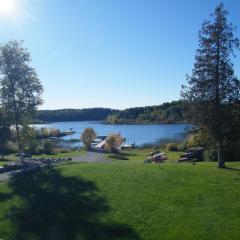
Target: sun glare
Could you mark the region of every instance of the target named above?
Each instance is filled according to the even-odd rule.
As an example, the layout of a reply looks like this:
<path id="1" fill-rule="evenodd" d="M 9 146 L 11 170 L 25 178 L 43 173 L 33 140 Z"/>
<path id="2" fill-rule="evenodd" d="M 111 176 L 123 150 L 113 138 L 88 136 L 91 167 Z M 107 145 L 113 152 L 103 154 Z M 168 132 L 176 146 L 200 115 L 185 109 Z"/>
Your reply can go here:
<path id="1" fill-rule="evenodd" d="M 0 0 L 0 15 L 8 16 L 14 14 L 14 13 L 16 10 L 16 4 L 15 0 Z"/>

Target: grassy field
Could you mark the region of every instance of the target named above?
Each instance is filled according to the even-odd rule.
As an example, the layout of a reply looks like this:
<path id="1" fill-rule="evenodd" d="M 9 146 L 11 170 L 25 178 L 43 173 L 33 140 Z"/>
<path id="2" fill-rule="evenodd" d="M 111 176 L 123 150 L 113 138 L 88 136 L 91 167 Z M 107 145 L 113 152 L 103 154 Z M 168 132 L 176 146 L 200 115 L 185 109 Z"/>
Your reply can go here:
<path id="1" fill-rule="evenodd" d="M 238 240 L 240 235 L 240 163 L 228 163 L 228 169 L 221 170 L 216 167 L 216 163 L 180 164 L 174 163 L 178 153 L 168 153 L 170 160 L 163 164 L 144 164 L 143 160 L 150 150 L 138 150 L 131 152 L 125 152 L 125 156 L 130 160 L 115 160 L 111 162 L 102 164 L 89 164 L 85 163 L 64 165 L 54 168 L 50 168 L 38 173 L 15 177 L 7 183 L 0 183 L 0 239 L 4 239 L 69 240 L 73 239 L 86 240 L 125 240 L 129 239 L 164 240 L 182 239 L 221 240 Z"/>
<path id="2" fill-rule="evenodd" d="M 87 152 L 83 149 L 81 149 L 81 150 L 62 153 L 58 153 L 49 155 L 46 154 L 34 155 L 31 157 L 39 159 L 40 158 L 60 158 L 75 157 L 82 155 Z"/>
<path id="3" fill-rule="evenodd" d="M 121 160 L 122 157 L 122 160 L 127 160 L 140 162 L 141 161 L 143 162 L 149 155 L 153 150 L 148 148 L 144 148 L 146 149 L 137 149 L 125 151 L 115 154 L 106 154 L 109 159 L 112 160 Z M 165 152 L 168 158 L 167 163 L 176 163 L 178 159 L 179 159 L 181 154 L 183 154 L 183 152 L 176 152 L 168 151 L 164 148 L 160 149 L 161 152 Z"/>

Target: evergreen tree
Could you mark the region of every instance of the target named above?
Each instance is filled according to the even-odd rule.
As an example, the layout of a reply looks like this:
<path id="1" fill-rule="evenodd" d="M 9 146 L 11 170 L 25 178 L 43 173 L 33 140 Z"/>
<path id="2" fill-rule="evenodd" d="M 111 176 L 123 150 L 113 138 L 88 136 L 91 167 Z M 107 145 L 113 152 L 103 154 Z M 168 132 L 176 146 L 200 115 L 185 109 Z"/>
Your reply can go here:
<path id="1" fill-rule="evenodd" d="M 203 23 L 202 28 L 199 33 L 199 47 L 196 54 L 194 67 L 192 73 L 192 75 L 187 77 L 188 86 L 183 86 L 182 97 L 191 108 L 190 115 L 193 122 L 207 132 L 216 143 L 218 148 L 218 157 L 219 167 L 221 168 L 225 167 L 224 154 L 224 144 L 233 132 L 235 126 L 232 121 L 235 117 L 234 113 L 240 99 L 240 85 L 238 80 L 235 76 L 232 62 L 231 61 L 234 56 L 234 51 L 239 48 L 239 39 L 234 37 L 234 27 L 227 20 L 228 13 L 225 9 L 222 3 L 216 7 L 214 14 L 211 15 L 211 20 Z"/>

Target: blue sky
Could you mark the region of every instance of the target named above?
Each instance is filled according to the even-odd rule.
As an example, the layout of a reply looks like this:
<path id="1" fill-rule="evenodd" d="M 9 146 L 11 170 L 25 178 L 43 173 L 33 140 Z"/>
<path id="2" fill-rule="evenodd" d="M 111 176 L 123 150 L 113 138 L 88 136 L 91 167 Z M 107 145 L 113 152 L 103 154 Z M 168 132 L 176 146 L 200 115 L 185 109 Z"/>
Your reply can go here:
<path id="1" fill-rule="evenodd" d="M 191 1 L 185 0 L 54 0 L 11 0 L 16 2 L 15 13 L 0 15 L 0 39 L 2 43 L 12 39 L 25 40 L 25 45 L 30 51 L 33 60 L 32 64 L 36 69 L 44 86 L 44 101 L 43 109 L 100 107 L 107 107 L 123 109 L 128 107 L 152 105 L 157 105 L 167 101 L 179 99 L 180 85 L 185 83 L 185 75 L 191 73 L 195 53 L 198 43 L 198 32 L 204 19 L 208 19 L 219 1 L 211 0 Z M 230 12 L 229 20 L 240 29 L 240 1 L 233 0 L 224 1 L 225 6 Z M 236 60 L 236 69 L 240 67 L 240 61 Z"/>

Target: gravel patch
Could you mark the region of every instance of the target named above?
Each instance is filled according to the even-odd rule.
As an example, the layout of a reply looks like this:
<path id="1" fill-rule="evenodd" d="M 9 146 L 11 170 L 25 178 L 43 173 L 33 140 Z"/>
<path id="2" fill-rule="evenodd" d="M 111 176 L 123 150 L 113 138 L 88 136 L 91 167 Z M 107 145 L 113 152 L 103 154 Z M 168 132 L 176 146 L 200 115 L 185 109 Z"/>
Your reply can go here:
<path id="1" fill-rule="evenodd" d="M 110 159 L 109 161 L 103 153 L 91 152 L 87 152 L 87 153 L 83 155 L 78 157 L 74 157 L 72 158 L 74 162 L 84 162 L 101 163 L 106 163 L 111 161 Z"/>

